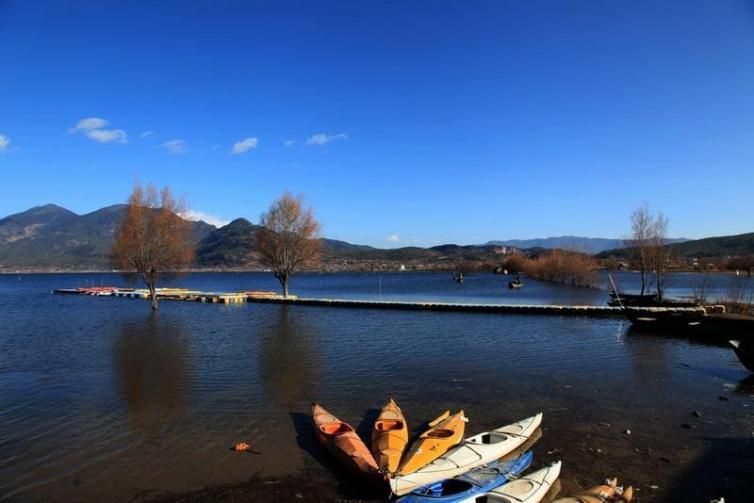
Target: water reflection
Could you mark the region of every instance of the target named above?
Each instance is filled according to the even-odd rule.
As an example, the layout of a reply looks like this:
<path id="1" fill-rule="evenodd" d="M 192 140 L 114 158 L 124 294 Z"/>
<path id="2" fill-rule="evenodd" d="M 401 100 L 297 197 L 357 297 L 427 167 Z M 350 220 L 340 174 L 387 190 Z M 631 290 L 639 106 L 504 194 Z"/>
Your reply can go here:
<path id="1" fill-rule="evenodd" d="M 145 433 L 156 433 L 164 423 L 175 420 L 183 416 L 188 408 L 191 383 L 190 354 L 190 347 L 181 327 L 174 319 L 170 322 L 161 321 L 156 313 L 151 314 L 139 322 L 122 325 L 114 344 L 114 354 L 117 383 L 128 413 L 129 419 L 133 427 Z"/>
<path id="2" fill-rule="evenodd" d="M 291 406 L 301 401 L 307 401 L 315 395 L 313 390 L 320 372 L 320 364 L 318 341 L 318 330 L 306 317 L 305 312 L 284 305 L 270 312 L 269 329 L 261 331 L 258 357 L 261 381 L 266 395 L 277 403 L 286 406 Z"/>
<path id="3" fill-rule="evenodd" d="M 630 360 L 636 377 L 642 386 L 648 386 L 653 381 L 666 379 L 672 370 L 671 365 L 671 356 L 668 352 L 668 347 L 657 334 L 643 329 L 632 324 L 627 330 L 625 339 L 627 351 L 631 355 Z M 657 338 L 657 344 L 647 344 L 640 339 Z"/>

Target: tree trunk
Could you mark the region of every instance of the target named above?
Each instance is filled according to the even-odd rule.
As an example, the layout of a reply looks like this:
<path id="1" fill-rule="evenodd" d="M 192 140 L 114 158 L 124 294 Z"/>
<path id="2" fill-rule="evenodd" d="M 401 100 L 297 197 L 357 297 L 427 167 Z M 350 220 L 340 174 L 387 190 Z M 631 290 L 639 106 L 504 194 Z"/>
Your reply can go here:
<path id="1" fill-rule="evenodd" d="M 643 296 L 645 294 L 646 288 L 647 278 L 646 267 L 643 262 L 643 258 L 642 260 L 641 271 L 640 270 L 641 280 L 641 290 L 640 294 Z"/>
<path id="2" fill-rule="evenodd" d="M 151 282 L 148 287 L 151 301 L 151 307 L 153 311 L 158 309 L 158 303 L 156 293 L 156 287 L 154 282 Z"/>
<path id="3" fill-rule="evenodd" d="M 284 298 L 287 298 L 289 294 L 289 276 L 285 275 L 283 279 L 283 294 Z"/>

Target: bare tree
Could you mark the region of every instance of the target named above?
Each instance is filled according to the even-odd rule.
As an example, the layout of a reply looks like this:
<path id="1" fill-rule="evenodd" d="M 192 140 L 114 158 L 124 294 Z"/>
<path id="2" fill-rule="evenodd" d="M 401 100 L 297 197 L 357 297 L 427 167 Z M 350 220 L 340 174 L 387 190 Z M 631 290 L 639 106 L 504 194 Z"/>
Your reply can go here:
<path id="1" fill-rule="evenodd" d="M 652 216 L 648 206 L 646 203 L 634 210 L 631 216 L 631 236 L 627 241 L 630 247 L 634 249 L 637 256 L 639 269 L 641 280 L 641 295 L 644 295 L 647 290 L 649 279 L 650 266 L 649 261 L 649 251 L 651 238 L 650 233 L 652 225 Z"/>
<path id="2" fill-rule="evenodd" d="M 664 289 L 665 274 L 669 265 L 670 259 L 670 249 L 667 245 L 667 232 L 669 220 L 662 213 L 658 213 L 656 217 L 652 219 L 649 231 L 650 243 L 649 250 L 649 257 L 651 266 L 653 270 L 657 293 L 658 300 L 662 301 Z"/>
<path id="3" fill-rule="evenodd" d="M 156 283 L 162 275 L 179 271 L 191 263 L 195 256 L 195 242 L 191 223 L 177 216 L 185 210 L 184 205 L 176 200 L 168 187 L 164 187 L 159 194 L 152 184 L 145 190 L 137 183 L 129 197 L 125 215 L 117 227 L 111 252 L 113 265 L 118 269 L 127 272 L 135 271 L 146 285 L 149 291 L 152 309 L 157 309 Z"/>
<path id="4" fill-rule="evenodd" d="M 294 196 L 286 191 L 280 198 L 273 202 L 268 211 L 261 216 L 260 223 L 261 227 L 257 232 L 257 241 L 256 250 L 261 255 L 263 264 L 270 266 L 282 287 L 284 297 L 288 297 L 289 289 L 289 279 L 291 275 L 302 267 L 313 266 L 318 262 L 320 255 L 320 246 L 319 237 L 320 225 L 314 217 L 311 207 L 304 207 L 303 196 Z"/>

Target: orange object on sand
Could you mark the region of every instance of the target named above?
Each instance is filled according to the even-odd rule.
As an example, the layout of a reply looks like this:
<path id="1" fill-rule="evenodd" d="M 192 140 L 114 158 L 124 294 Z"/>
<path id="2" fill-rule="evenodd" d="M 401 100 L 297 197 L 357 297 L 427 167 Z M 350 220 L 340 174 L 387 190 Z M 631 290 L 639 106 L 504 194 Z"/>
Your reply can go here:
<path id="1" fill-rule="evenodd" d="M 372 432 L 372 451 L 381 471 L 392 474 L 397 471 L 402 455 L 408 443 L 408 430 L 404 415 L 392 397 L 386 405 L 382 407 L 380 414 L 375 422 Z"/>
<path id="2" fill-rule="evenodd" d="M 617 485 L 617 479 L 607 480 L 606 484 L 593 487 L 570 497 L 557 499 L 554 503 L 602 503 L 606 501 L 628 503 L 632 502 L 633 492 L 633 488 L 629 486 L 627 489 L 623 490 Z"/>
<path id="3" fill-rule="evenodd" d="M 463 439 L 466 419 L 462 410 L 452 416 L 447 410 L 429 424 L 430 428 L 422 434 L 412 445 L 399 468 L 398 473 L 404 475 L 412 473 L 438 458 Z"/>
<path id="4" fill-rule="evenodd" d="M 243 442 L 239 442 L 234 445 L 234 450 L 239 451 L 246 451 L 250 449 L 250 448 L 249 444 Z"/>
<path id="5" fill-rule="evenodd" d="M 377 472 L 378 466 L 370 451 L 356 433 L 351 425 L 335 417 L 317 403 L 312 403 L 312 415 L 314 423 L 314 432 L 318 442 L 349 468 L 363 474 L 372 474 Z"/>

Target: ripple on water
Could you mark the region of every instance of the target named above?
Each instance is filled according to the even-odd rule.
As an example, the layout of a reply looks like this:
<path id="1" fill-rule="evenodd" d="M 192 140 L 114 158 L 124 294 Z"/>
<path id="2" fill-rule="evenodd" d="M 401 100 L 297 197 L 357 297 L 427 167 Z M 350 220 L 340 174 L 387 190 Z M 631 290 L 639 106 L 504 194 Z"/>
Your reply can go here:
<path id="1" fill-rule="evenodd" d="M 544 410 L 547 431 L 536 454 L 543 461 L 548 449 L 581 444 L 585 432 L 601 439 L 593 424 L 637 420 L 638 412 L 650 410 L 655 423 L 646 427 L 659 450 L 666 438 L 678 438 L 677 419 L 725 391 L 720 384 L 745 375 L 732 355 L 687 342 L 630 333 L 621 321 L 603 319 L 341 309 L 266 305 L 222 306 L 165 302 L 155 316 L 142 301 L 47 295 L 67 276 L 54 276 L 19 290 L 0 284 L 0 480 L 0 495 L 26 500 L 53 495 L 59 499 L 126 500 L 139 490 L 186 490 L 202 485 L 241 481 L 260 469 L 274 475 L 299 470 L 307 456 L 301 446 L 310 447 L 309 405 L 314 399 L 364 432 L 376 410 L 393 394 L 402 406 L 413 431 L 446 408 L 467 410 L 472 432 L 492 427 Z M 405 299 L 433 288 L 435 297 L 496 298 L 499 278 L 470 280 L 463 290 L 448 291 L 445 276 L 385 276 L 383 289 Z M 374 294 L 373 277 L 345 276 L 301 277 L 303 293 L 331 293 L 340 285 L 354 295 Z M 210 289 L 217 278 L 235 289 L 271 288 L 267 276 L 244 275 L 208 276 L 190 278 L 189 285 Z M 588 293 L 542 287 L 540 298 L 552 301 L 595 296 Z M 745 434 L 751 418 L 732 414 L 725 424 L 726 434 Z M 573 473 L 597 477 L 569 451 L 564 453 Z M 235 441 L 248 441 L 261 455 L 236 454 L 228 449 Z M 730 404 L 749 396 L 731 392 Z"/>

